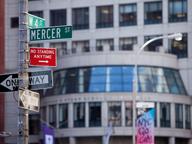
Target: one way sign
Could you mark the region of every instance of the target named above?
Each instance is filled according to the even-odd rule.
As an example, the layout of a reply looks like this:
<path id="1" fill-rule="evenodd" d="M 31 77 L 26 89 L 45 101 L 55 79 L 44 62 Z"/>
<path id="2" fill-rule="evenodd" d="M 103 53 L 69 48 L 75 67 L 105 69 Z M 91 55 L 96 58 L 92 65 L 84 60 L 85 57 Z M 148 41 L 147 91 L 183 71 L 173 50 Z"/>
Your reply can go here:
<path id="1" fill-rule="evenodd" d="M 17 91 L 18 89 L 19 82 L 18 79 L 18 74 L 7 74 L 5 75 L 0 75 L 0 92 L 4 92 Z"/>
<path id="2" fill-rule="evenodd" d="M 29 75 L 29 89 L 34 90 L 45 89 L 53 87 L 53 78 L 52 71 L 38 71 L 36 72 L 30 72 Z M 0 92 L 7 92 L 18 91 L 19 87 L 19 83 L 18 74 L 6 74 L 4 75 L 0 75 Z"/>

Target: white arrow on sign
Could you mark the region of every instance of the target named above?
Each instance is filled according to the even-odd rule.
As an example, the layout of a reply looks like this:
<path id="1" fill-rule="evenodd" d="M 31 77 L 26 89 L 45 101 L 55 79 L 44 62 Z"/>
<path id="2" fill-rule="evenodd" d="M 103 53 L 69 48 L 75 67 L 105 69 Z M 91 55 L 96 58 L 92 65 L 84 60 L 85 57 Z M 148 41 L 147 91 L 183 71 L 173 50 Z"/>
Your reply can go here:
<path id="1" fill-rule="evenodd" d="M 48 63 L 50 61 L 46 60 L 39 60 L 39 62 L 44 63 Z"/>
<path id="2" fill-rule="evenodd" d="M 18 83 L 18 79 L 16 78 L 14 78 L 13 80 L 12 75 L 11 75 L 8 77 L 2 82 L 0 84 L 8 89 L 12 91 L 13 89 L 13 87 L 17 87 Z"/>

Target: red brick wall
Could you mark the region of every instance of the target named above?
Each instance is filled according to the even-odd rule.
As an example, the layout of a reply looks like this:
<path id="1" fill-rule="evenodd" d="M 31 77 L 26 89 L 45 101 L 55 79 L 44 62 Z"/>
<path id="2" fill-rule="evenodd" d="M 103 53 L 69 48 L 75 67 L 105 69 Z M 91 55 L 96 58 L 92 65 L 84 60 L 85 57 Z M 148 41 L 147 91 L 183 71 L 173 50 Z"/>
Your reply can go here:
<path id="1" fill-rule="evenodd" d="M 5 15 L 5 0 L 0 0 L 0 74 L 3 74 L 4 72 L 4 67 L 5 65 L 4 60 L 5 44 L 5 19 L 4 21 Z M 0 93 L 0 131 L 4 131 L 4 94 L 2 93 Z M 2 141 L 4 140 L 0 138 L 0 142 L 1 144 L 5 143 Z"/>

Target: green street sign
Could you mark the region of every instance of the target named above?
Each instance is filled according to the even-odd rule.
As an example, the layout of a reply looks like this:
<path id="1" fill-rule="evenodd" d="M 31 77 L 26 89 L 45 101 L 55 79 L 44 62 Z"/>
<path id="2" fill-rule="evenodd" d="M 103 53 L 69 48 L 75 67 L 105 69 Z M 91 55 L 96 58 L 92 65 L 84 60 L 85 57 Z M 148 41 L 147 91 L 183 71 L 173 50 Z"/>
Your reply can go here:
<path id="1" fill-rule="evenodd" d="M 27 13 L 28 19 L 28 27 L 31 28 L 41 28 L 45 27 L 45 19 L 42 18 L 34 15 L 28 14 Z"/>
<path id="2" fill-rule="evenodd" d="M 52 27 L 40 28 L 30 29 L 30 41 L 48 40 L 57 39 L 73 38 L 72 37 L 72 26 L 54 26 L 56 27 Z"/>

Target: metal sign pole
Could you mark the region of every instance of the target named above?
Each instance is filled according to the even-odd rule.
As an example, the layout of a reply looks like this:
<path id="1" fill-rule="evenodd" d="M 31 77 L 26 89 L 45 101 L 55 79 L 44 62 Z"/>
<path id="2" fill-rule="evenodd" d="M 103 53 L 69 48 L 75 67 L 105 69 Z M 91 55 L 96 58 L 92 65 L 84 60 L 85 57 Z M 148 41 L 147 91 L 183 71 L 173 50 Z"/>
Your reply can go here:
<path id="1" fill-rule="evenodd" d="M 29 83 L 28 68 L 28 62 L 29 58 L 28 54 L 29 50 L 28 45 L 28 37 L 27 22 L 28 4 L 28 0 L 19 0 L 19 55 L 19 63 L 18 69 L 19 67 L 19 89 L 22 89 L 27 90 L 28 88 Z M 17 143 L 20 144 L 28 144 L 29 138 L 29 114 L 28 110 L 23 110 L 18 107 L 19 114 L 18 121 L 18 139 Z M 18 104 L 20 101 L 20 96 L 18 96 Z"/>

